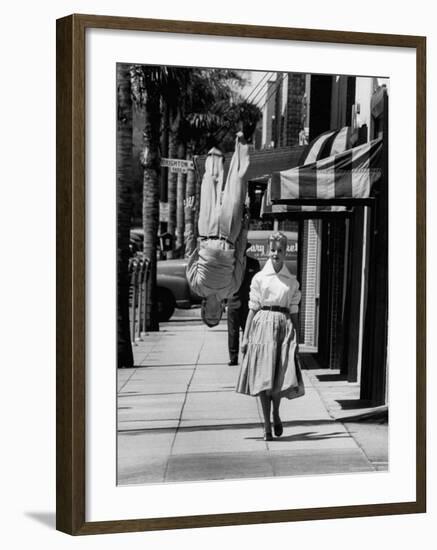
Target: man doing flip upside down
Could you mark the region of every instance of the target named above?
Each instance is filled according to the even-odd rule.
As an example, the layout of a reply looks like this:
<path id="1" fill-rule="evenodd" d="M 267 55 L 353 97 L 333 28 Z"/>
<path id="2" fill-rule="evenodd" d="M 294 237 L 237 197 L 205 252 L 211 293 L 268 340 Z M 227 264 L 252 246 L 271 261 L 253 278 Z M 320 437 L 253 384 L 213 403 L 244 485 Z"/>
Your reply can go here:
<path id="1" fill-rule="evenodd" d="M 224 308 L 223 302 L 239 289 L 245 272 L 245 256 L 249 218 L 245 206 L 247 187 L 246 175 L 249 165 L 248 145 L 244 139 L 242 132 L 238 132 L 224 191 L 222 191 L 224 157 L 222 153 L 214 147 L 208 152 L 202 183 L 198 226 L 199 238 L 197 244 L 192 227 L 188 228 L 186 236 L 187 241 L 186 252 L 188 263 L 186 270 L 187 279 L 192 291 L 203 298 L 201 312 L 203 322 L 211 327 L 219 324 Z M 194 204 L 194 198 L 190 197 L 186 202 L 186 209 L 191 209 Z"/>

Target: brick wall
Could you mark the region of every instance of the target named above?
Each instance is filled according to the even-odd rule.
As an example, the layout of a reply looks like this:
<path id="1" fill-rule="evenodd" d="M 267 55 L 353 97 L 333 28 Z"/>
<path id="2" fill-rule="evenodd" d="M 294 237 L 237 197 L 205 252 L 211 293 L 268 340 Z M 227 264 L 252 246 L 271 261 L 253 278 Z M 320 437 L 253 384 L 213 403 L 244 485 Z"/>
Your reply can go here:
<path id="1" fill-rule="evenodd" d="M 303 100 L 305 93 L 305 74 L 301 73 L 289 73 L 288 78 L 288 86 L 287 103 L 285 127 L 285 137 L 286 141 L 285 145 L 289 146 L 298 145 L 299 141 L 299 133 L 303 127 L 302 123 L 303 117 Z"/>

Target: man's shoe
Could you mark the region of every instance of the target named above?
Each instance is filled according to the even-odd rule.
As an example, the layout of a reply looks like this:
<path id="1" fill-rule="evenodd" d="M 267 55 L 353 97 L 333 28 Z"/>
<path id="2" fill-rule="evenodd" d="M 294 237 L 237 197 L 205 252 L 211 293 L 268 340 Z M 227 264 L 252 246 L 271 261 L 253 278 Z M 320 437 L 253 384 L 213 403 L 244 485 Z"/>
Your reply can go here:
<path id="1" fill-rule="evenodd" d="M 238 365 L 238 360 L 236 359 L 231 359 L 228 363 L 229 366 L 234 366 Z"/>

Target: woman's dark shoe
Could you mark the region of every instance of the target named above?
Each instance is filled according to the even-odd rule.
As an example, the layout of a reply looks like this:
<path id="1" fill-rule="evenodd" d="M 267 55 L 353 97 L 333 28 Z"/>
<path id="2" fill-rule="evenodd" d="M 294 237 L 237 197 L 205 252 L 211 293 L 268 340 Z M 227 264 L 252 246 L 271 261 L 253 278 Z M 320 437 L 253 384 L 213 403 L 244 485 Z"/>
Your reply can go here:
<path id="1" fill-rule="evenodd" d="M 266 432 L 265 430 L 264 435 L 264 441 L 272 441 L 273 439 L 272 433 L 270 432 Z"/>
<path id="2" fill-rule="evenodd" d="M 274 420 L 274 433 L 276 437 L 280 437 L 283 433 L 283 427 L 282 423 L 280 419 L 276 419 L 278 420 Z"/>

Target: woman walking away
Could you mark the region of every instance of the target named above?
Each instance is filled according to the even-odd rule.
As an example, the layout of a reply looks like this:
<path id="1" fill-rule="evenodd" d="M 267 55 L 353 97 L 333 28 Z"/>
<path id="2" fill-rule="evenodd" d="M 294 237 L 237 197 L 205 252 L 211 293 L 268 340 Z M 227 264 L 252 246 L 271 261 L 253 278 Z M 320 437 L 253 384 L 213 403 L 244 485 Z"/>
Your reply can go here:
<path id="1" fill-rule="evenodd" d="M 244 355 L 236 388 L 236 392 L 259 397 L 264 417 L 264 440 L 268 441 L 273 440 L 270 415 L 272 411 L 274 433 L 278 438 L 283 434 L 283 428 L 279 411 L 281 398 L 285 397 L 290 399 L 302 396 L 304 392 L 301 374 L 295 356 L 297 344 L 298 310 L 301 295 L 296 277 L 290 273 L 285 264 L 285 258 L 287 246 L 287 237 L 278 231 L 269 237 L 269 259 L 262 270 L 253 277 L 250 290 L 249 311 L 241 348 Z"/>

